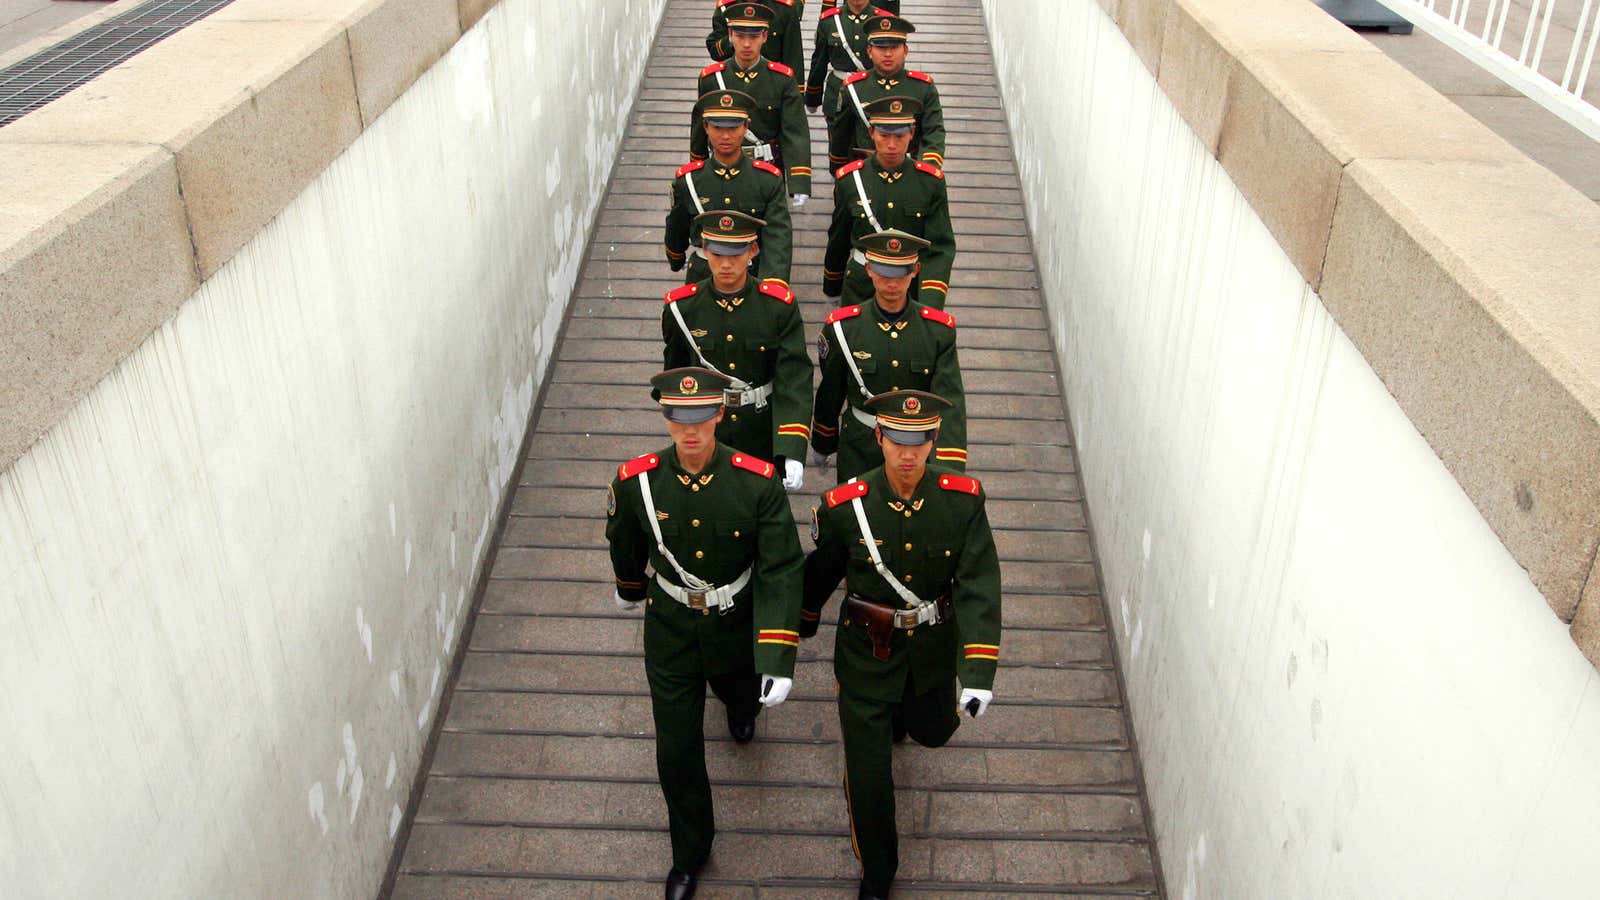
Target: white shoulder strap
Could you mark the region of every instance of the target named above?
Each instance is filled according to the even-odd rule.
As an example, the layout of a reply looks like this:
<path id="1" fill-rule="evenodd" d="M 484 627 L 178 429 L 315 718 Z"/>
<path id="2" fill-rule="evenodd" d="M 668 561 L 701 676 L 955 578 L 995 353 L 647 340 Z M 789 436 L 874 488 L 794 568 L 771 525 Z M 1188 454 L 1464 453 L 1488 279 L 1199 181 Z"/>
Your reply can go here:
<path id="1" fill-rule="evenodd" d="M 861 176 L 863 166 L 854 170 L 851 174 L 858 193 L 859 198 L 866 216 L 875 233 L 885 231 L 876 218 Z"/>
<path id="2" fill-rule="evenodd" d="M 684 587 L 697 591 L 711 590 L 713 586 L 683 568 L 665 544 L 658 520 L 648 477 L 648 469 L 637 476 L 649 523 L 659 552 L 675 571 Z"/>
<path id="3" fill-rule="evenodd" d="M 719 89 L 724 91 L 728 89 L 721 71 L 715 72 L 715 79 L 718 85 Z"/>
<path id="4" fill-rule="evenodd" d="M 749 389 L 749 384 L 743 380 L 722 372 L 705 357 L 698 346 L 690 329 L 678 308 L 677 302 L 667 304 L 670 313 L 674 319 L 689 347 L 702 367 L 708 369 L 729 380 L 735 389 L 741 391 Z"/>
<path id="5" fill-rule="evenodd" d="M 904 601 L 915 606 L 919 606 L 923 603 L 918 596 L 903 585 L 886 567 L 877 548 L 877 543 L 870 528 L 861 500 L 859 496 L 850 500 L 866 547 L 874 567 L 882 577 Z M 857 482 L 858 478 L 851 478 L 847 483 Z"/>
<path id="6" fill-rule="evenodd" d="M 874 394 L 864 385 L 864 380 L 851 352 L 843 330 L 843 320 L 836 320 L 833 324 L 833 330 L 843 358 L 858 388 L 864 399 L 870 399 Z"/>
<path id="7" fill-rule="evenodd" d="M 858 95 L 854 83 L 845 85 L 845 87 L 863 124 L 867 125 L 870 130 L 870 120 Z"/>
<path id="8" fill-rule="evenodd" d="M 684 179 L 697 214 L 704 214 L 705 210 L 692 176 L 692 172 L 684 172 Z"/>
<path id="9" fill-rule="evenodd" d="M 846 14 L 842 11 L 834 17 L 836 32 L 840 40 L 841 45 L 847 54 L 855 69 L 860 71 L 866 68 L 851 47 L 850 42 L 843 26 L 843 20 Z"/>

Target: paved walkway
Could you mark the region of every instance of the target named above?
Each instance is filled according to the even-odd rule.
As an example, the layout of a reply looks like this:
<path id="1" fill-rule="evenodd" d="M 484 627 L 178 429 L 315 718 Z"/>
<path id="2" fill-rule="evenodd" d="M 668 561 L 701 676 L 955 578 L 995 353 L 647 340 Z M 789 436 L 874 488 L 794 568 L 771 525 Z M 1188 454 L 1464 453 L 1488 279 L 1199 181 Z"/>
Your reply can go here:
<path id="1" fill-rule="evenodd" d="M 667 443 L 644 384 L 660 365 L 659 296 L 678 282 L 660 256 L 667 181 L 687 154 L 685 127 L 708 20 L 706 0 L 672 0 L 604 207 L 492 571 L 402 860 L 396 897 L 657 897 L 670 860 L 663 803 L 655 781 L 651 719 L 641 658 L 641 619 L 614 611 L 604 539 L 604 489 L 618 462 Z M 949 309 L 959 318 L 962 361 L 970 397 L 973 472 L 984 480 L 1003 563 L 1006 631 L 995 707 L 938 752 L 907 745 L 896 751 L 903 858 L 899 891 L 917 896 L 1067 893 L 1091 896 L 1158 896 L 1159 888 L 1113 655 L 1015 173 L 977 0 L 913 0 L 906 11 L 919 26 L 910 63 L 937 76 L 953 135 L 947 154 L 959 253 Z M 853 897 L 858 871 L 848 839 L 831 664 L 832 628 L 803 645 L 793 700 L 760 718 L 757 742 L 741 748 L 728 739 L 719 703 L 707 703 L 708 760 L 716 791 L 719 835 L 701 897 Z M 818 287 L 831 184 L 823 173 L 811 204 L 797 218 L 795 284 L 812 334 L 825 314 Z M 807 470 L 807 494 L 793 498 L 797 521 L 807 522 L 825 473 Z M 814 117 L 814 160 L 822 174 L 826 144 Z"/>

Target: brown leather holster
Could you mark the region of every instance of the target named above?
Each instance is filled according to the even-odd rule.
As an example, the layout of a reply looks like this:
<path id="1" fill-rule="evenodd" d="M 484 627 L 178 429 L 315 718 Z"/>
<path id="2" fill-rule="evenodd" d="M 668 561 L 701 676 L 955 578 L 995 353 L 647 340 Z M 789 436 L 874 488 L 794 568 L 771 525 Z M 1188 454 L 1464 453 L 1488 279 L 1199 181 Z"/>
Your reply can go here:
<path id="1" fill-rule="evenodd" d="M 911 614 L 906 610 L 899 610 L 853 593 L 846 593 L 845 611 L 850 620 L 864 627 L 872 643 L 874 656 L 881 661 L 887 661 L 890 655 L 893 635 L 897 627 L 907 629 L 916 627 L 914 622 L 897 624 L 896 619 Z M 938 596 L 935 601 L 939 622 L 949 621 L 953 614 L 952 596 L 948 591 Z"/>
<path id="2" fill-rule="evenodd" d="M 872 643 L 874 657 L 881 661 L 885 661 L 889 659 L 894 628 L 893 619 L 894 611 L 891 607 L 871 601 L 859 595 L 851 593 L 846 595 L 845 602 L 846 613 L 852 621 L 858 623 L 864 627 Z"/>

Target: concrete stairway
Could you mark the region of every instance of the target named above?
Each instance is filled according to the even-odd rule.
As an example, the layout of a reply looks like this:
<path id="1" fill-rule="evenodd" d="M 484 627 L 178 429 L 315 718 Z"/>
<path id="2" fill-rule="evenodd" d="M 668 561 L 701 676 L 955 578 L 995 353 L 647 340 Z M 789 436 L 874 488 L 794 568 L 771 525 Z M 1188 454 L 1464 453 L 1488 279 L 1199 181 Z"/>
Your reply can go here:
<path id="1" fill-rule="evenodd" d="M 641 620 L 613 610 L 604 536 L 604 486 L 618 462 L 668 443 L 644 382 L 660 366 L 660 294 L 679 283 L 661 257 L 667 181 L 687 156 L 687 123 L 709 18 L 710 0 L 672 0 L 591 248 L 484 596 L 401 861 L 394 894 L 401 897 L 657 897 L 670 860 L 663 803 L 655 781 L 651 720 L 641 654 Z M 905 13 L 918 27 L 909 64 L 938 78 L 951 137 L 946 157 L 959 249 L 949 308 L 957 317 L 972 414 L 971 471 L 984 481 L 1004 567 L 1006 628 L 995 707 L 938 752 L 907 745 L 895 750 L 902 842 L 901 893 L 918 896 L 1055 893 L 1085 896 L 1159 896 L 1161 891 L 1078 482 L 1013 161 L 977 0 L 907 0 Z M 716 790 L 719 837 L 700 897 L 853 897 L 858 870 L 848 839 L 831 661 L 832 628 L 802 646 L 794 699 L 760 718 L 757 742 L 740 748 L 727 737 L 720 703 L 708 702 L 708 760 Z M 813 337 L 826 310 L 818 287 L 831 190 L 820 118 L 812 117 L 816 197 L 796 219 L 795 286 Z M 807 492 L 792 499 L 801 529 L 832 473 L 807 470 Z"/>

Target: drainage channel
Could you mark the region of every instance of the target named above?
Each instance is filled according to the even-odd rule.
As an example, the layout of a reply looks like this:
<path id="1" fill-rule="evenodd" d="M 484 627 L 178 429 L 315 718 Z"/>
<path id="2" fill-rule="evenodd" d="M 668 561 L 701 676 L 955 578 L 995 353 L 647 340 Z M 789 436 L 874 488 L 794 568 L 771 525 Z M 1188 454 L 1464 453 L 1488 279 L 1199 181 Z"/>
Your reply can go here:
<path id="1" fill-rule="evenodd" d="M 0 71 L 0 127 L 7 125 L 59 98 L 186 27 L 230 4 L 234 0 L 151 0 L 126 13 L 107 20 L 22 60 Z"/>

